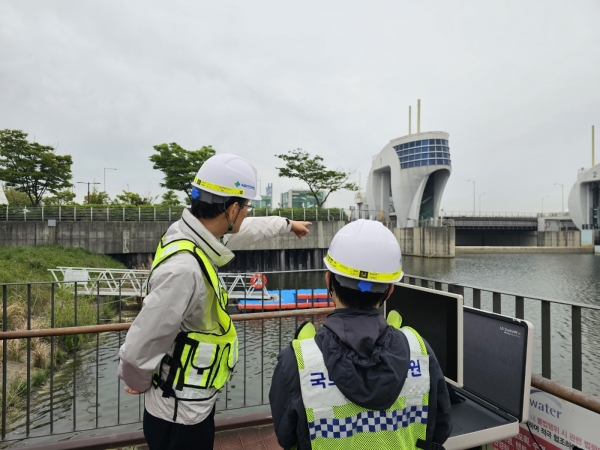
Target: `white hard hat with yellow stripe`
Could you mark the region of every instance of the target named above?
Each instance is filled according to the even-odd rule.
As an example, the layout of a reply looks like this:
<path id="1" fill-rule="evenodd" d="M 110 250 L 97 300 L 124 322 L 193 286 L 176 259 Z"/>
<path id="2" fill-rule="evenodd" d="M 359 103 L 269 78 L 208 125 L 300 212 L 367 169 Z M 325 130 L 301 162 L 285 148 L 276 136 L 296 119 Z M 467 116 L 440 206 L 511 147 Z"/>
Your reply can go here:
<path id="1" fill-rule="evenodd" d="M 379 222 L 361 219 L 350 223 L 337 232 L 332 241 L 324 261 L 327 268 L 336 275 L 358 281 L 349 283 L 335 276 L 342 285 L 363 291 L 382 292 L 388 284 L 400 281 L 403 277 L 401 252 L 399 244 L 392 232 Z"/>
<path id="2" fill-rule="evenodd" d="M 257 172 L 254 166 L 245 159 L 241 157 L 231 154 L 218 154 L 210 158 L 202 165 L 192 183 L 193 186 L 205 192 L 221 197 L 239 197 L 252 200 L 261 200 L 261 196 L 257 193 Z"/>

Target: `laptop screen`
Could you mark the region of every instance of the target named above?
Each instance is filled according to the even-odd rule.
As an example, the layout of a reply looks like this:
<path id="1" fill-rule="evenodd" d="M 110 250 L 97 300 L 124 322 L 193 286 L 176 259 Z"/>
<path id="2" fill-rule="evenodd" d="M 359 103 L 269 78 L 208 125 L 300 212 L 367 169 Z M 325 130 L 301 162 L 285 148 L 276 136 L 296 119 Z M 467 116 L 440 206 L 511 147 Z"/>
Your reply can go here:
<path id="1" fill-rule="evenodd" d="M 409 326 L 415 329 L 428 343 L 435 353 L 441 368 L 446 378 L 458 386 L 462 386 L 462 354 L 460 350 L 462 346 L 462 332 L 459 333 L 459 327 L 462 323 L 462 297 L 449 293 L 400 284 L 396 285 L 391 297 L 386 301 L 386 313 L 392 310 L 397 310 L 402 316 L 402 326 Z"/>

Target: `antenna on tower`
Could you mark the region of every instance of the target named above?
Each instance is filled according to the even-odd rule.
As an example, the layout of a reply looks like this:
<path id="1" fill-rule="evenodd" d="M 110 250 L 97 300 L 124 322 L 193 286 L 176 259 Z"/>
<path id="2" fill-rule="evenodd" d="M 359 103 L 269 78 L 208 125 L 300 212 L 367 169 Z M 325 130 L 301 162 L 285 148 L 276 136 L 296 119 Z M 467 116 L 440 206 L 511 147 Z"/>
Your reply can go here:
<path id="1" fill-rule="evenodd" d="M 417 133 L 420 133 L 421 113 L 421 103 L 420 99 L 418 99 L 417 116 Z"/>
<path id="2" fill-rule="evenodd" d="M 411 121 L 412 115 L 411 111 L 411 107 L 409 104 L 408 115 L 408 134 L 411 135 Z"/>

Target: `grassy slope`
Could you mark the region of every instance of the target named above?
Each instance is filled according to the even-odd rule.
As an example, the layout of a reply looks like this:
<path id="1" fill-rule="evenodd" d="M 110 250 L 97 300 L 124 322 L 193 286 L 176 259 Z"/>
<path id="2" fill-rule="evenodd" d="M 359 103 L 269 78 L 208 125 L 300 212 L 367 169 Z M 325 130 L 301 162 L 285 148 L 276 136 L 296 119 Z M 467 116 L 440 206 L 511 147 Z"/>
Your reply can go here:
<path id="1" fill-rule="evenodd" d="M 125 268 L 122 264 L 108 256 L 100 254 L 96 254 L 80 248 L 68 248 L 70 247 L 54 246 L 0 247 L 0 283 L 54 281 L 52 274 L 47 270 L 58 266 L 102 268 Z"/>

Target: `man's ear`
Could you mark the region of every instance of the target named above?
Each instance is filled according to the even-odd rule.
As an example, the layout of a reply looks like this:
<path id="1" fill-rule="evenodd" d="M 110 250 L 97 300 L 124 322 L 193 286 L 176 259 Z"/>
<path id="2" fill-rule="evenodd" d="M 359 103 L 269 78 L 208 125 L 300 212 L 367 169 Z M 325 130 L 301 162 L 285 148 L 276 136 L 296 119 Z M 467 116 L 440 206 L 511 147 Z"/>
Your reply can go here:
<path id="1" fill-rule="evenodd" d="M 232 214 L 236 214 L 236 208 L 240 209 L 239 208 L 239 204 L 236 202 L 233 203 L 227 207 L 225 211 L 227 216 L 231 216 Z"/>

